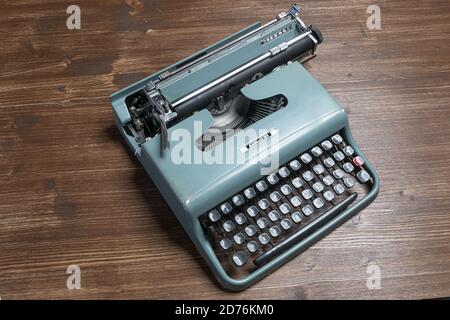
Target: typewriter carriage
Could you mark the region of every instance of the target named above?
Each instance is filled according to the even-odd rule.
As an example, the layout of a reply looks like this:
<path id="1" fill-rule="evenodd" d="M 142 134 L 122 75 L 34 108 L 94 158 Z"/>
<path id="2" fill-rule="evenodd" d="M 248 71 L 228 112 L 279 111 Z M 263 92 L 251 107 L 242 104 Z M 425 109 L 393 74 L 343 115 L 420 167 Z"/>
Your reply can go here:
<path id="1" fill-rule="evenodd" d="M 120 119 L 127 133 L 135 138 L 138 145 L 157 136 L 161 138 L 163 151 L 168 148 L 167 129 L 199 110 L 206 108 L 216 117 L 214 128 L 223 130 L 241 128 L 243 123 L 250 124 L 245 111 L 247 104 L 239 92 L 241 88 L 272 72 L 287 62 L 300 59 L 304 61 L 314 56 L 317 45 L 323 40 L 319 31 L 311 26 L 306 26 L 298 16 L 300 8 L 295 4 L 287 13 L 279 14 L 277 18 L 262 26 L 258 23 L 148 78 L 139 89 L 127 95 L 125 99 L 127 110 L 122 112 L 125 119 Z M 274 112 L 266 108 L 264 113 L 261 104 L 253 104 L 252 107 L 258 107 L 259 111 L 253 113 L 251 117 L 255 122 L 259 119 L 258 115 Z M 243 101 L 240 104 L 233 101 Z"/>

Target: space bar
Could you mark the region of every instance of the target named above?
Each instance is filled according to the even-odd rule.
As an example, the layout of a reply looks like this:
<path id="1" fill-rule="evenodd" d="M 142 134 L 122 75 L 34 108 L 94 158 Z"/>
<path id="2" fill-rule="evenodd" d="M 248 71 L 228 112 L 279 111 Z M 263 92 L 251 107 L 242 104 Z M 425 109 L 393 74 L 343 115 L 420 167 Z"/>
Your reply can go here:
<path id="1" fill-rule="evenodd" d="M 269 250 L 254 260 L 254 264 L 258 266 L 263 264 L 267 262 L 285 251 L 309 235 L 344 210 L 357 198 L 358 194 L 354 192 L 347 198 L 329 210 L 311 223 L 306 226 L 285 240 Z"/>

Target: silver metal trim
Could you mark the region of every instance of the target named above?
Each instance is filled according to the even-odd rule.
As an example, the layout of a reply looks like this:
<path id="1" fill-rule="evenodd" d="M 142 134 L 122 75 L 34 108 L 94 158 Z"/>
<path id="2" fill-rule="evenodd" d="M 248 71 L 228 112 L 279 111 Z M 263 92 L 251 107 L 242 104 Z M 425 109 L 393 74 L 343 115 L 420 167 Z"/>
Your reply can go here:
<path id="1" fill-rule="evenodd" d="M 292 39 L 287 42 L 286 42 L 288 46 L 289 46 L 308 36 L 312 33 L 311 32 L 310 30 Z"/>
<path id="2" fill-rule="evenodd" d="M 303 21 L 298 17 L 300 16 L 296 16 L 296 19 L 300 24 L 303 28 L 307 29 L 307 27 Z"/>
<path id="3" fill-rule="evenodd" d="M 314 48 L 313 46 L 312 53 L 310 54 L 315 55 L 316 49 L 317 49 L 318 41 L 311 33 L 309 36 L 309 38 L 313 41 L 314 45 Z"/>

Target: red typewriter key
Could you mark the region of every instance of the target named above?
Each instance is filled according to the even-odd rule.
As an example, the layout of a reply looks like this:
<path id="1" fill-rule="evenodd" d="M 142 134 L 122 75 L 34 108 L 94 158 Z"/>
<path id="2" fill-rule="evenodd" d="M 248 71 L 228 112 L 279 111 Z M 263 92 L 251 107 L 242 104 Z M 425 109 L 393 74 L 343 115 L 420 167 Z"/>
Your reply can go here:
<path id="1" fill-rule="evenodd" d="M 358 167 L 363 165 L 364 164 L 364 160 L 359 156 L 357 156 L 353 159 L 353 163 L 357 166 L 358 166 Z"/>

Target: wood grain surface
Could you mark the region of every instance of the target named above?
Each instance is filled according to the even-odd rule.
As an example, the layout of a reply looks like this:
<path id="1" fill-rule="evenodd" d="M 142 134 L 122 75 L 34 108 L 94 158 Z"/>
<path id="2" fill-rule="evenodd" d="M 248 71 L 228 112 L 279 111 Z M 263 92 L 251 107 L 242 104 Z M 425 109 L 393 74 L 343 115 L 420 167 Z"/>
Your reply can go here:
<path id="1" fill-rule="evenodd" d="M 258 20 L 266 22 L 291 5 L 291 1 L 262 0 L 230 1 L 142 1 L 138 0 L 14 1 L 0 0 L 0 298 L 5 299 L 134 299 L 138 298 L 201 299 L 221 298 L 238 299 L 432 298 L 450 296 L 450 6 L 449 0 L 376 1 L 381 9 L 381 30 L 369 30 L 366 25 L 370 0 L 331 0 L 303 1 L 303 19 L 321 29 L 325 39 L 318 51 L 318 56 L 306 65 L 348 111 L 354 136 L 379 173 L 382 185 L 380 195 L 368 208 L 304 253 L 246 291 L 234 294 L 220 289 L 207 267 L 170 211 L 156 188 L 126 147 L 114 125 L 108 96 L 119 89 L 187 56 Z M 66 7 L 75 3 L 81 7 L 81 30 L 68 30 Z M 66 268 L 74 263 L 81 268 L 81 290 L 68 290 Z M 367 265 L 378 265 L 381 272 L 381 289 L 367 289 Z"/>

